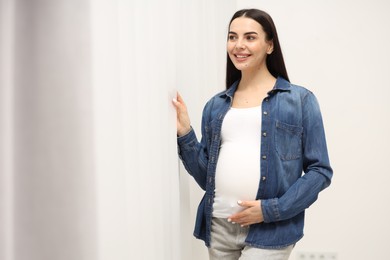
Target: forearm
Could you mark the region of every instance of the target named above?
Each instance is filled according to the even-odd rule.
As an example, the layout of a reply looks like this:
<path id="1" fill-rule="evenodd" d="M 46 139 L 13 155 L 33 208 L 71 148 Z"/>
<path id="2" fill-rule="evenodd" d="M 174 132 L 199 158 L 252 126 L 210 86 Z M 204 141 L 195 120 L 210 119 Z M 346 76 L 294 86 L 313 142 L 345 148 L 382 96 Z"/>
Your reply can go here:
<path id="1" fill-rule="evenodd" d="M 179 156 L 182 161 L 185 168 L 190 175 L 194 177 L 199 186 L 205 191 L 206 185 L 207 158 L 203 145 L 199 142 L 193 129 L 191 129 L 188 133 L 182 136 L 178 137 L 178 150 Z"/>
<path id="2" fill-rule="evenodd" d="M 326 167 L 319 170 L 313 170 L 308 172 L 297 180 L 281 197 L 263 200 L 261 204 L 265 223 L 266 222 L 275 222 L 289 219 L 297 215 L 306 209 L 316 201 L 320 192 L 330 185 L 332 171 L 330 167 Z"/>

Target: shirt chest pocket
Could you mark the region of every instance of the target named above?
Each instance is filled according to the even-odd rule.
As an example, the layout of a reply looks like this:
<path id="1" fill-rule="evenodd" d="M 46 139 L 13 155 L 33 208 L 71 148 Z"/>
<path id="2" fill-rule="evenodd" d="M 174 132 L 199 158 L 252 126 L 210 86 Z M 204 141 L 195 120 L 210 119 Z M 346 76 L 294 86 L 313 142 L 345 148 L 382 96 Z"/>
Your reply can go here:
<path id="1" fill-rule="evenodd" d="M 302 153 L 302 139 L 303 127 L 287 124 L 276 120 L 275 137 L 275 145 L 276 151 L 282 160 L 292 160 L 300 158 Z"/>

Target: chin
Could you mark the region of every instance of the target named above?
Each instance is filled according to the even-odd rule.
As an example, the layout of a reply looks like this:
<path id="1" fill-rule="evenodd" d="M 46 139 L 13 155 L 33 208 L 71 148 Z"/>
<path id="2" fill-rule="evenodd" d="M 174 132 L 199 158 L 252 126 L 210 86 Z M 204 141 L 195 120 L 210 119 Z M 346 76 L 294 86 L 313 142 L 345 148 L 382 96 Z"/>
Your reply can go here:
<path id="1" fill-rule="evenodd" d="M 250 68 L 248 64 L 234 64 L 236 69 L 242 71 L 246 70 Z"/>

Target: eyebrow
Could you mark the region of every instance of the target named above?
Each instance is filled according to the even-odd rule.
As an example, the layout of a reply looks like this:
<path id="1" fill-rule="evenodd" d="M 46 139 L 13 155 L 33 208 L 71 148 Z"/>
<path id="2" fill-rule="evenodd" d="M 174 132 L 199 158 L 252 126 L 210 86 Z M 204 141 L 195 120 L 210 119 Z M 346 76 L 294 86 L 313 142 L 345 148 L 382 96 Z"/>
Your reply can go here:
<path id="1" fill-rule="evenodd" d="M 248 32 L 244 33 L 244 35 L 257 34 L 259 33 L 256 32 Z M 236 32 L 230 31 L 229 30 L 229 34 L 233 34 L 238 35 Z"/>

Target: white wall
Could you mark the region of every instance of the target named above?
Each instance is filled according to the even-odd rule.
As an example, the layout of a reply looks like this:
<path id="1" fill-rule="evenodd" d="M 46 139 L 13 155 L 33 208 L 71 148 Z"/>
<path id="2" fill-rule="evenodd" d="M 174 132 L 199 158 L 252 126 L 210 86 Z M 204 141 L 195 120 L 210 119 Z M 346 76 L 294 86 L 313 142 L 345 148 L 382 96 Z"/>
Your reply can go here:
<path id="1" fill-rule="evenodd" d="M 292 259 L 296 259 L 297 252 L 334 252 L 338 254 L 338 259 L 352 259 L 356 260 L 375 259 L 389 259 L 390 253 L 386 250 L 390 225 L 390 205 L 388 201 L 390 194 L 388 187 L 390 180 L 390 170 L 386 165 L 390 143 L 390 103 L 388 99 L 390 92 L 390 84 L 386 77 L 390 70 L 389 60 L 390 56 L 390 17 L 387 12 L 390 8 L 389 2 L 380 0 L 372 1 L 311 1 L 307 0 L 287 1 L 265 1 L 241 0 L 237 2 L 237 9 L 249 7 L 259 8 L 269 12 L 276 23 L 291 82 L 308 87 L 315 93 L 319 100 L 324 118 L 331 162 L 334 169 L 334 179 L 330 188 L 322 193 L 318 201 L 307 211 L 305 236 L 295 249 Z"/>
<path id="2" fill-rule="evenodd" d="M 290 78 L 293 83 L 302 85 L 313 91 L 319 100 L 324 118 L 331 162 L 334 169 L 334 177 L 332 185 L 320 195 L 319 199 L 307 212 L 305 231 L 305 237 L 298 243 L 291 256 L 292 260 L 299 259 L 300 253 L 314 254 L 318 260 L 321 253 L 335 253 L 338 259 L 364 260 L 369 259 L 388 259 L 390 255 L 387 250 L 387 236 L 390 232 L 390 207 L 388 201 L 390 194 L 388 187 L 390 180 L 390 171 L 386 165 L 390 143 L 390 103 L 388 99 L 390 92 L 390 85 L 386 77 L 390 69 L 389 61 L 390 57 L 390 18 L 387 14 L 390 4 L 382 0 L 370 1 L 363 0 L 357 1 L 321 1 L 299 0 L 295 1 L 251 0 L 239 0 L 231 13 L 226 15 L 226 24 L 235 10 L 246 8 L 255 8 L 262 9 L 270 13 L 277 27 Z M 192 115 L 192 120 L 195 124 L 200 122 L 200 112 L 205 102 L 215 91 L 209 92 L 197 100 L 190 100 L 189 110 L 199 112 Z M 192 192 L 192 211 L 201 193 L 194 185 Z M 199 248 L 203 258 L 194 257 L 193 259 L 207 259 L 205 249 Z M 225 44 L 221 42 L 219 48 L 225 49 Z M 220 65 L 224 69 L 224 56 Z M 193 245 L 198 246 L 197 240 Z"/>

